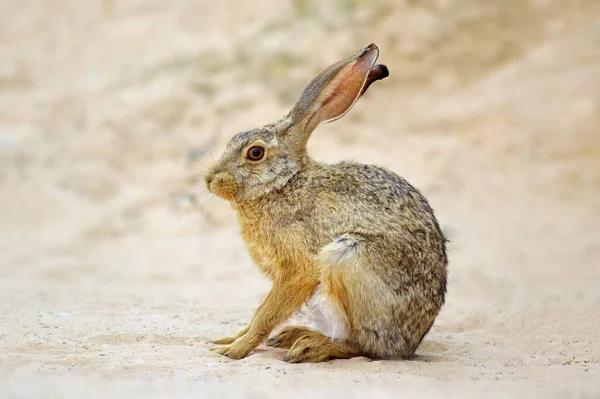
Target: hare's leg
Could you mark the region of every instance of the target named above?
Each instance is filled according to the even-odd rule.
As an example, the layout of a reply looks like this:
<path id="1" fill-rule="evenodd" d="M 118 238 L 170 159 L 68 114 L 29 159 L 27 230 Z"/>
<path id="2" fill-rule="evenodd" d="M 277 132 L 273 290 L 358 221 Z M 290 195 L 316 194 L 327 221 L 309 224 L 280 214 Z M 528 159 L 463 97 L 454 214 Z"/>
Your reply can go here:
<path id="1" fill-rule="evenodd" d="M 398 271 L 397 254 L 391 253 L 387 239 L 358 233 L 349 233 L 338 237 L 319 251 L 318 262 L 321 267 L 321 291 L 327 305 L 335 311 L 327 312 L 329 322 L 324 325 L 345 325 L 346 329 L 336 329 L 343 334 L 332 335 L 321 329 L 325 334 L 341 340 L 348 340 L 354 344 L 363 355 L 374 358 L 387 358 L 410 357 L 431 325 L 439 307 L 435 302 L 422 299 L 417 287 L 412 286 L 405 282 L 416 277 L 407 276 L 405 271 Z"/>
<path id="2" fill-rule="evenodd" d="M 245 327 L 232 336 L 223 337 L 218 339 L 213 340 L 212 343 L 221 345 L 226 344 L 230 344 L 234 342 L 239 338 L 245 335 L 248 331 L 254 320 L 268 298 L 271 294 L 271 291 L 269 293 L 263 302 L 259 306 L 256 310 L 250 323 Z"/>
<path id="3" fill-rule="evenodd" d="M 255 348 L 267 338 L 269 333 L 278 325 L 284 322 L 309 299 L 314 292 L 318 283 L 309 276 L 283 275 L 273 283 L 273 288 L 258 311 L 246 334 L 237 339 L 236 341 L 228 345 L 223 345 L 212 348 L 210 350 L 234 359 L 240 359 L 246 356 Z M 294 268 L 285 268 L 289 270 Z"/>
<path id="4" fill-rule="evenodd" d="M 300 326 L 287 326 L 278 333 L 272 337 L 267 340 L 267 346 L 277 347 L 279 348 L 288 349 L 301 337 L 305 335 L 313 333 L 314 331 L 306 327 Z"/>
<path id="5" fill-rule="evenodd" d="M 313 331 L 300 337 L 293 345 L 284 358 L 283 361 L 291 363 L 310 362 L 320 362 L 336 358 L 345 359 L 361 355 L 360 351 L 354 346 L 345 341 L 335 341 L 319 332 Z"/>

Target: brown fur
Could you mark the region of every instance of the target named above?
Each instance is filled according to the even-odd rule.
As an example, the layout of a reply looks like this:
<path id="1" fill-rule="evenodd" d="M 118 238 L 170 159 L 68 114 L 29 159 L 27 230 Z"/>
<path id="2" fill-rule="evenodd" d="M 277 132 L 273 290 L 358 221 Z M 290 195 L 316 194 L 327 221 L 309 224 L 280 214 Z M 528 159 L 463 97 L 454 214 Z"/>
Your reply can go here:
<path id="1" fill-rule="evenodd" d="M 206 183 L 210 191 L 230 201 L 237 213 L 243 239 L 253 260 L 273 283 L 271 290 L 247 327 L 234 336 L 220 339 L 212 350 L 235 359 L 243 358 L 266 339 L 273 329 L 284 322 L 317 292 L 325 296 L 341 318 L 348 334 L 342 339 L 332 339 L 319 332 L 300 327 L 288 327 L 268 341 L 269 345 L 290 348 L 284 360 L 292 362 L 311 362 L 362 355 L 377 358 L 410 357 L 432 325 L 444 301 L 446 289 L 447 262 L 445 240 L 432 210 L 424 197 L 406 181 L 389 170 L 375 166 L 344 162 L 332 166 L 314 161 L 306 154 L 306 143 L 317 124 L 337 119 L 346 113 L 372 82 L 387 76 L 387 67 L 375 64 L 378 53 L 376 45 L 371 45 L 321 71 L 309 84 L 292 110 L 286 117 L 272 124 L 238 134 L 230 141 L 225 152 L 207 174 Z M 257 145 L 265 148 L 265 157 L 258 162 L 246 158 L 248 149 Z"/>

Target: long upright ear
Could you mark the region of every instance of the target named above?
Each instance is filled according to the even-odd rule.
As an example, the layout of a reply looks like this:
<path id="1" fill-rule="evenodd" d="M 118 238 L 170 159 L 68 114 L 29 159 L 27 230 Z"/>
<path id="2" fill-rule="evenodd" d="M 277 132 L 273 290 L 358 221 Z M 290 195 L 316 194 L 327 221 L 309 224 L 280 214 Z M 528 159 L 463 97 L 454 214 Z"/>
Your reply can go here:
<path id="1" fill-rule="evenodd" d="M 371 44 L 363 49 L 331 65 L 320 72 L 306 87 L 295 105 L 287 116 L 294 128 L 294 135 L 298 135 L 298 144 L 305 144 L 312 131 L 321 123 L 333 121 L 340 118 L 350 110 L 354 104 L 367 89 L 372 82 L 386 77 L 390 74 L 384 65 L 374 65 L 380 52 L 375 44 Z"/>

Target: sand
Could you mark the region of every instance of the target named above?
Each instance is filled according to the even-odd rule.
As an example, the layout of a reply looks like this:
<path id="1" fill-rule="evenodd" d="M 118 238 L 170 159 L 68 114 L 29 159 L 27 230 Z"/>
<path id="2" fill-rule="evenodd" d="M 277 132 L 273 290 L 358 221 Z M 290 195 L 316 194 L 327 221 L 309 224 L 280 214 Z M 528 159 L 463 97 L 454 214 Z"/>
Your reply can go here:
<path id="1" fill-rule="evenodd" d="M 25 1 L 0 3 L 0 395 L 4 397 L 303 397 L 501 397 L 596 397 L 600 392 L 600 9 L 598 1 L 524 1 L 480 2 L 476 0 L 335 2 L 319 5 L 312 1 L 131 1 Z M 385 165 L 409 180 L 428 197 L 450 239 L 450 277 L 447 303 L 412 361 L 337 360 L 320 364 L 291 365 L 281 361 L 286 352 L 261 347 L 243 360 L 233 361 L 208 351 L 210 339 L 234 332 L 245 324 L 270 287 L 244 251 L 231 207 L 202 189 L 202 172 L 235 132 L 269 122 L 286 113 L 305 84 L 322 67 L 371 42 L 377 43 L 392 76 L 375 84 L 344 119 L 317 129 L 308 148 L 315 158 L 329 162 L 346 159 Z"/>

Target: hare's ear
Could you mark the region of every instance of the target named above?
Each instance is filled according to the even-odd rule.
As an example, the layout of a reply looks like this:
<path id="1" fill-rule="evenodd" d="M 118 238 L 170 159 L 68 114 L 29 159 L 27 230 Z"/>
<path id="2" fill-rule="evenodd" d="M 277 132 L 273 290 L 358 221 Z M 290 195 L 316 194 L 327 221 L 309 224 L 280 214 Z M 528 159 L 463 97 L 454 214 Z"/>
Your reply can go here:
<path id="1" fill-rule="evenodd" d="M 375 44 L 371 44 L 365 48 L 339 61 L 322 70 L 305 88 L 298 101 L 287 116 L 293 128 L 293 133 L 301 144 L 305 144 L 310 134 L 320 123 L 333 121 L 340 118 L 351 109 L 354 104 L 372 82 L 386 77 L 390 74 L 384 65 L 374 65 L 378 57 L 379 51 Z"/>

